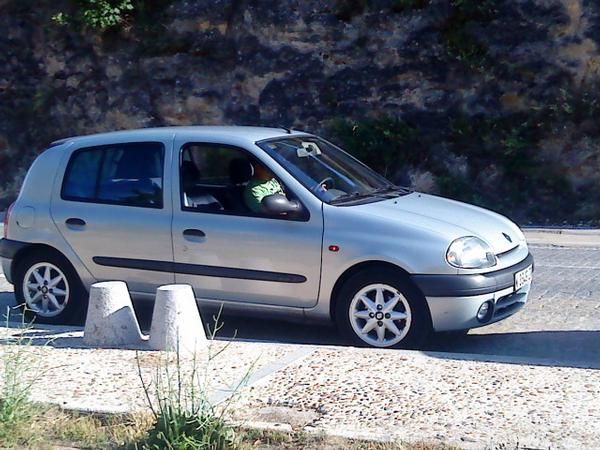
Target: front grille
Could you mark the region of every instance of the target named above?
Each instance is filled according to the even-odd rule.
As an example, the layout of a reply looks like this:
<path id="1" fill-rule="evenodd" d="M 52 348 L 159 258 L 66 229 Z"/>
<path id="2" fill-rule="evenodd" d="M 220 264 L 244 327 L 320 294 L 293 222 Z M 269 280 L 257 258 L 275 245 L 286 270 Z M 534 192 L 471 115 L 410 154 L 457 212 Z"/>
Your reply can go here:
<path id="1" fill-rule="evenodd" d="M 496 301 L 492 320 L 498 320 L 513 314 L 525 304 L 527 295 L 526 293 L 513 293 L 500 298 Z"/>

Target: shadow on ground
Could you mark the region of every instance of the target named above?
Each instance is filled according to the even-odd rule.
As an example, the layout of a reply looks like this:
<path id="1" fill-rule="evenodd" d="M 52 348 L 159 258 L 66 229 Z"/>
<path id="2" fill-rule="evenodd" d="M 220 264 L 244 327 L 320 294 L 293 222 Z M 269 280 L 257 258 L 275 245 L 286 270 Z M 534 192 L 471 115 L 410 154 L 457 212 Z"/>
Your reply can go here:
<path id="1" fill-rule="evenodd" d="M 426 354 L 439 358 L 478 360 L 524 364 L 538 364 L 568 367 L 586 367 L 600 369 L 600 330 L 574 331 L 539 331 L 486 334 L 471 334 L 464 336 L 434 335 L 422 350 Z M 216 334 L 217 339 L 246 341 L 273 342 L 293 344 L 344 346 L 349 345 L 338 333 L 335 327 L 331 326 L 298 324 L 279 321 L 244 318 L 226 315 L 221 318 L 223 325 Z M 26 329 L 16 334 L 36 345 L 48 344 L 56 347 L 83 347 L 81 327 L 50 327 L 43 325 L 35 325 L 34 329 Z M 149 330 L 153 307 L 147 303 L 136 303 L 135 310 L 143 330 Z M 12 293 L 0 292 L 0 305 L 7 305 L 15 301 Z M 21 319 L 16 315 L 12 315 L 11 326 L 19 327 Z M 204 322 L 212 322 L 212 314 L 203 311 Z M 14 342 L 14 338 L 4 339 L 4 343 Z"/>

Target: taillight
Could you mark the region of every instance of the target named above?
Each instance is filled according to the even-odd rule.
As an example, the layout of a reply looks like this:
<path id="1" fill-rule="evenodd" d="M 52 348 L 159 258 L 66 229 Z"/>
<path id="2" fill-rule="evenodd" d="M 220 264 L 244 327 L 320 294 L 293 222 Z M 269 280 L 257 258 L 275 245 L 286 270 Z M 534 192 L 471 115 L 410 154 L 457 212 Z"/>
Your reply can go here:
<path id="1" fill-rule="evenodd" d="M 14 203 L 10 205 L 6 212 L 4 219 L 4 238 L 7 238 L 8 236 L 8 227 L 10 215 L 14 205 Z"/>

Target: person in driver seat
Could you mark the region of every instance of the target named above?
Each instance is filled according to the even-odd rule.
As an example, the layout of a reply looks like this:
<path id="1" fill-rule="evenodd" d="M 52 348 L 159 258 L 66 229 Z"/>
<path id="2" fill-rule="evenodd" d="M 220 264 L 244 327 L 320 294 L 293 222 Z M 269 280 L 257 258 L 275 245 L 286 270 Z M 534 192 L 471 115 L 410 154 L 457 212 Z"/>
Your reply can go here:
<path id="1" fill-rule="evenodd" d="M 256 161 L 252 164 L 254 169 L 252 177 L 248 182 L 244 191 L 244 201 L 250 210 L 257 213 L 264 212 L 264 208 L 262 204 L 263 198 L 274 194 L 280 194 L 285 195 L 285 192 L 280 184 L 269 169 L 261 163 Z"/>

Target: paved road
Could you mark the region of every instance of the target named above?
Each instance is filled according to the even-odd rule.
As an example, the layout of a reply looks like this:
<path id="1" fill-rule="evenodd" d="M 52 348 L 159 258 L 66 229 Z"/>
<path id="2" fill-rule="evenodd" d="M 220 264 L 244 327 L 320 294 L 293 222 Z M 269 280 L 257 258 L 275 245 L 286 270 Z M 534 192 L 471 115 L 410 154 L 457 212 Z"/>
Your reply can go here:
<path id="1" fill-rule="evenodd" d="M 567 366 L 600 367 L 600 248 L 562 248 L 533 246 L 531 249 L 536 261 L 536 267 L 533 290 L 528 305 L 516 315 L 502 322 L 471 331 L 469 335 L 453 339 L 443 336 L 435 337 L 427 348 L 427 352 L 442 352 L 439 356 L 456 357 L 447 353 L 461 353 L 466 358 L 471 358 L 468 354 L 484 354 L 493 360 L 506 361 L 525 361 Z M 274 342 L 345 345 L 334 328 L 302 325 L 263 320 L 252 320 L 233 317 L 224 317 L 225 327 L 219 332 L 218 337 Z M 14 305 L 12 288 L 0 274 L 0 305 Z M 143 326 L 148 327 L 152 309 L 147 305 L 136 305 Z"/>

